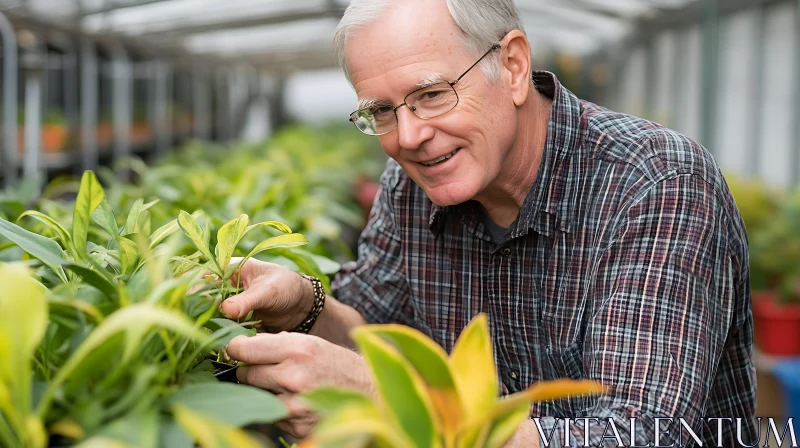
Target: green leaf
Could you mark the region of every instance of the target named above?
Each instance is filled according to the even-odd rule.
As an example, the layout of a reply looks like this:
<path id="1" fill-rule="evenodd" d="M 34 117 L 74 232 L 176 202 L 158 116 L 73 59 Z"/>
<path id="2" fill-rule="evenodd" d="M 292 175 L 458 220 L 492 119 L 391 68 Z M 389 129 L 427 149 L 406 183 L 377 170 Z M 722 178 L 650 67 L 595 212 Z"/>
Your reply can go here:
<path id="1" fill-rule="evenodd" d="M 215 346 L 224 347 L 235 337 L 241 335 L 249 336 L 252 331 L 231 320 L 222 318 L 213 318 L 205 325 L 213 331 L 211 337 L 215 342 Z"/>
<path id="2" fill-rule="evenodd" d="M 107 201 L 103 200 L 97 208 L 92 213 L 92 220 L 100 226 L 113 238 L 119 234 L 119 230 L 114 213 Z"/>
<path id="3" fill-rule="evenodd" d="M 326 275 L 333 275 L 337 273 L 341 270 L 341 264 L 329 258 L 311 253 L 309 253 L 310 258 L 315 262 L 321 272 Z"/>
<path id="4" fill-rule="evenodd" d="M 249 218 L 246 214 L 242 214 L 238 218 L 227 223 L 220 228 L 217 235 L 217 242 L 216 251 L 217 262 L 220 267 L 227 267 L 238 243 L 244 235 L 248 224 Z"/>
<path id="5" fill-rule="evenodd" d="M 239 427 L 256 423 L 271 423 L 288 417 L 288 411 L 281 401 L 271 393 L 249 386 L 219 382 L 188 385 L 170 397 L 169 401 L 170 407 L 177 405 L 184 406 L 200 414 L 226 425 Z"/>
<path id="6" fill-rule="evenodd" d="M 119 247 L 120 262 L 122 267 L 122 274 L 130 274 L 137 262 L 139 257 L 138 248 L 136 244 L 130 239 L 123 237 L 117 237 L 116 241 Z"/>
<path id="7" fill-rule="evenodd" d="M 69 248 L 71 243 L 71 238 L 68 231 L 59 223 L 52 218 L 38 211 L 30 210 L 21 214 L 17 220 L 18 224 L 22 218 L 29 216 L 41 221 L 54 231 L 61 241 L 64 247 Z"/>
<path id="8" fill-rule="evenodd" d="M 309 252 L 300 250 L 280 249 L 274 249 L 274 254 L 284 257 L 292 262 L 300 272 L 318 278 L 322 282 L 323 286 L 326 290 L 330 290 L 330 280 L 319 268 L 312 257 Z M 289 268 L 294 269 L 294 267 Z"/>
<path id="9" fill-rule="evenodd" d="M 142 198 L 136 200 L 129 211 L 125 226 L 125 234 L 136 233 L 136 225 L 143 208 L 144 202 Z"/>
<path id="10" fill-rule="evenodd" d="M 356 405 L 359 406 L 371 406 L 373 403 L 371 398 L 359 392 L 351 390 L 336 388 L 325 387 L 312 390 L 301 395 L 304 399 L 308 400 L 316 411 L 321 414 L 332 414 L 341 411 L 343 408 Z"/>
<path id="11" fill-rule="evenodd" d="M 48 305 L 45 295 L 47 291 L 45 287 L 33 279 L 32 275 L 28 268 L 20 264 L 0 264 L 0 338 L 0 389 L 5 389 L 5 393 L 0 390 L 0 395 L 5 395 L 5 399 L 0 398 L 0 410 L 17 414 L 17 421 L 21 426 L 27 418 L 31 408 L 31 382 L 32 378 L 31 365 L 28 360 L 32 358 L 45 333 L 48 321 Z"/>
<path id="12" fill-rule="evenodd" d="M 156 447 L 159 439 L 159 422 L 158 413 L 155 408 L 149 408 L 140 413 L 126 415 L 103 426 L 97 435 L 124 442 L 130 446 L 135 447 Z"/>
<path id="13" fill-rule="evenodd" d="M 86 250 L 90 218 L 93 212 L 105 198 L 105 194 L 103 189 L 95 175 L 92 171 L 84 171 L 81 181 L 81 186 L 76 199 L 74 206 L 72 228 L 72 239 L 75 251 L 73 255 L 77 260 L 86 260 Z"/>
<path id="14" fill-rule="evenodd" d="M 359 327 L 352 331 L 352 336 L 373 373 L 375 387 L 388 413 L 413 441 L 415 446 L 434 447 L 440 446 L 436 424 L 434 406 L 421 377 L 396 349 L 375 335 L 362 330 L 367 327 Z"/>
<path id="15" fill-rule="evenodd" d="M 171 408 L 176 419 L 186 432 L 192 436 L 201 448 L 262 448 L 260 444 L 243 430 L 220 423 L 214 419 L 208 418 L 203 414 L 194 412 L 194 410 L 182 405 L 176 405 Z"/>
<path id="16" fill-rule="evenodd" d="M 192 439 L 174 419 L 172 416 L 166 416 L 162 418 L 161 426 L 160 443 L 158 446 L 168 448 L 193 448 L 194 446 Z"/>
<path id="17" fill-rule="evenodd" d="M 87 283 L 101 291 L 105 296 L 112 300 L 116 298 L 118 294 L 116 285 L 106 276 L 98 272 L 84 266 L 75 264 L 67 263 L 65 267 L 79 276 Z"/>
<path id="18" fill-rule="evenodd" d="M 26 252 L 38 259 L 56 273 L 63 282 L 67 283 L 67 278 L 61 265 L 66 263 L 61 246 L 53 240 L 28 231 L 12 223 L 0 218 L 0 234 L 15 243 Z"/>
<path id="19" fill-rule="evenodd" d="M 261 227 L 271 227 L 276 229 L 284 233 L 292 233 L 291 228 L 287 225 L 283 223 L 276 221 L 267 221 L 251 225 L 247 227 L 244 233 L 245 234 L 249 233 L 253 229 Z"/>
<path id="20" fill-rule="evenodd" d="M 178 223 L 184 233 L 192 242 L 195 246 L 207 259 L 216 269 L 214 273 L 223 278 L 222 270 L 214 257 L 209 250 L 208 241 L 203 228 L 199 225 L 193 216 L 184 211 L 181 211 L 178 218 Z"/>
<path id="21" fill-rule="evenodd" d="M 245 260 L 250 258 L 259 253 L 272 249 L 296 247 L 308 244 L 308 240 L 301 234 L 286 234 L 270 238 L 258 244 L 245 258 Z"/>
<path id="22" fill-rule="evenodd" d="M 143 342 L 145 333 L 152 327 L 160 327 L 187 338 L 201 345 L 209 342 L 209 336 L 198 328 L 184 315 L 173 311 L 164 309 L 152 304 L 144 303 L 139 303 L 122 308 L 112 314 L 94 329 L 62 366 L 50 382 L 41 399 L 37 408 L 37 414 L 41 417 L 46 416 L 56 392 L 67 379 L 71 378 L 74 371 L 81 366 L 84 360 L 119 333 L 124 333 L 126 344 L 124 357 L 133 355 L 137 349 Z"/>

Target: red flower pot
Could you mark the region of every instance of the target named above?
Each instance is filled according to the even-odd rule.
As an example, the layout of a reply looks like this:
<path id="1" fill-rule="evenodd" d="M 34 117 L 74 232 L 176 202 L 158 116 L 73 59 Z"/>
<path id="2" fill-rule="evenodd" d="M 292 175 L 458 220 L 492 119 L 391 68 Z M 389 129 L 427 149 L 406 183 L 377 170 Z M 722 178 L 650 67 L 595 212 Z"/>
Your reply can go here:
<path id="1" fill-rule="evenodd" d="M 356 190 L 357 201 L 367 216 L 371 209 L 376 196 L 379 190 L 379 184 L 366 179 L 359 182 L 356 187 L 357 191 Z"/>
<path id="2" fill-rule="evenodd" d="M 800 355 L 800 304 L 795 303 L 789 304 L 779 304 L 777 291 L 773 290 L 767 291 L 752 291 L 752 296 L 755 336 L 755 341 L 760 350 L 766 354 L 784 356 L 793 356 Z"/>

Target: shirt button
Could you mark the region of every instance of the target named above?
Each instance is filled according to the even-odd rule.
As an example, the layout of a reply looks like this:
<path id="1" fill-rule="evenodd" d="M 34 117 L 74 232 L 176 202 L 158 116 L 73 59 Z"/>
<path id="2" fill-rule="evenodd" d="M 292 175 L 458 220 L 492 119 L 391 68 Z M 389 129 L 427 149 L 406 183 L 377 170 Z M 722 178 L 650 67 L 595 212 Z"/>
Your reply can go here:
<path id="1" fill-rule="evenodd" d="M 515 371 L 510 371 L 508 374 L 509 377 L 514 381 L 519 381 L 519 374 Z"/>
<path id="2" fill-rule="evenodd" d="M 507 247 L 505 247 L 502 251 L 502 255 L 506 256 L 506 257 L 511 255 L 511 248 Z"/>

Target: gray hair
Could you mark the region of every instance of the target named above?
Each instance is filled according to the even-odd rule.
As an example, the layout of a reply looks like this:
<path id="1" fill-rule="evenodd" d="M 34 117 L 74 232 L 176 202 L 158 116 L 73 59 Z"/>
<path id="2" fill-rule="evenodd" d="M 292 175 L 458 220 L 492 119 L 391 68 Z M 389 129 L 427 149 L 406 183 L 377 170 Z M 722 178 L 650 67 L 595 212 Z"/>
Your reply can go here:
<path id="1" fill-rule="evenodd" d="M 455 22 L 464 33 L 463 45 L 477 57 L 487 51 L 492 44 L 496 43 L 509 32 L 515 29 L 525 32 L 519 13 L 513 0 L 446 0 L 449 11 Z M 335 55 L 348 80 L 352 83 L 345 59 L 345 47 L 348 37 L 357 30 L 380 18 L 385 9 L 397 0 L 352 0 L 335 30 L 333 43 Z M 490 81 L 499 80 L 500 72 L 497 55 L 490 55 L 482 61 L 481 67 L 486 78 Z"/>

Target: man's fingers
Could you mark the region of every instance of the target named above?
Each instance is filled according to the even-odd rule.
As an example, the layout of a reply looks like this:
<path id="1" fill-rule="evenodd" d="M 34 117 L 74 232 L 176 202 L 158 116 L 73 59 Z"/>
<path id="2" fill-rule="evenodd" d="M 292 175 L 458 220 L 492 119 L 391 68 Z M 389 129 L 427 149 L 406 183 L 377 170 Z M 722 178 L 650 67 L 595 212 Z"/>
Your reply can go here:
<path id="1" fill-rule="evenodd" d="M 276 364 L 283 362 L 290 356 L 292 350 L 297 350 L 298 343 L 301 347 L 306 344 L 302 341 L 302 335 L 291 333 L 282 332 L 277 334 L 260 334 L 250 337 L 242 336 L 238 336 L 231 340 L 226 349 L 226 351 L 231 358 L 251 365 Z"/>
<path id="2" fill-rule="evenodd" d="M 262 298 L 263 294 L 251 289 L 242 292 L 223 301 L 220 308 L 229 316 L 236 319 L 245 317 L 251 311 L 263 307 Z"/>
<path id="3" fill-rule="evenodd" d="M 275 366 L 257 365 L 255 366 L 240 366 L 236 371 L 237 380 L 241 383 L 269 391 L 275 394 L 282 394 L 290 392 L 282 386 L 274 377 L 275 373 Z"/>

